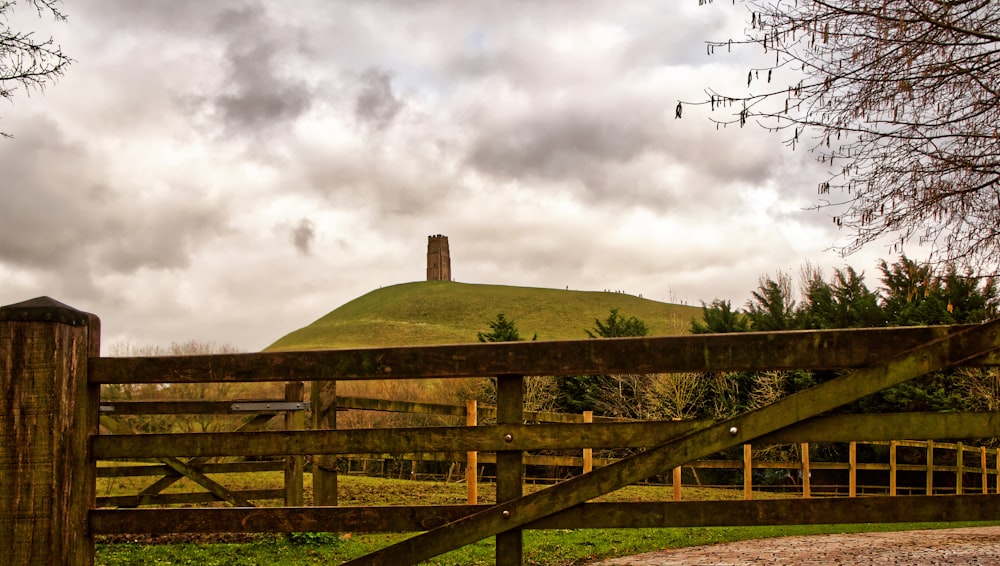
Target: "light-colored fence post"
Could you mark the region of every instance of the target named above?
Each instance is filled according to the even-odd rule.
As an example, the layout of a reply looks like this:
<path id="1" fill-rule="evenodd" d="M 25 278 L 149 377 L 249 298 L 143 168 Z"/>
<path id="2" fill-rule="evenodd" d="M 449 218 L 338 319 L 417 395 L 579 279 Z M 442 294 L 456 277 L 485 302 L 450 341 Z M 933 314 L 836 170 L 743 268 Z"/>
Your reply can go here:
<path id="1" fill-rule="evenodd" d="M 97 434 L 99 386 L 88 384 L 88 357 L 99 356 L 100 322 L 96 316 L 81 312 L 47 297 L 42 297 L 21 303 L 0 307 L 0 487 L 0 547 L 4 563 L 33 566 L 52 565 L 90 566 L 94 561 L 94 541 L 88 526 L 88 511 L 95 506 L 96 463 L 91 459 L 88 450 L 90 436 Z"/>
<path id="2" fill-rule="evenodd" d="M 927 461 L 926 480 L 925 495 L 934 495 L 934 440 L 928 440 L 927 442 L 926 457 Z"/>
<path id="3" fill-rule="evenodd" d="M 748 443 L 743 445 L 743 457 L 744 491 L 744 500 L 752 500 L 752 445 Z"/>
<path id="4" fill-rule="evenodd" d="M 897 496 L 897 453 L 898 441 L 892 440 L 889 446 L 889 496 Z"/>
<path id="5" fill-rule="evenodd" d="M 682 466 L 678 466 L 672 469 L 672 479 L 673 501 L 682 501 Z M 681 417 L 676 417 L 671 420 L 680 421 Z"/>
<path id="6" fill-rule="evenodd" d="M 304 501 L 304 487 L 303 468 L 304 460 L 301 455 L 285 457 L 284 479 L 285 491 L 285 506 L 302 506 Z M 285 384 L 285 401 L 291 403 L 304 403 L 304 384 L 300 382 L 290 382 Z M 304 412 L 301 410 L 286 411 L 284 419 L 285 430 L 300 430 L 304 428 Z"/>
<path id="7" fill-rule="evenodd" d="M 989 494 L 988 483 L 987 456 L 987 450 L 985 446 L 980 446 L 981 476 L 982 494 Z"/>
<path id="8" fill-rule="evenodd" d="M 962 495 L 964 491 L 963 485 L 964 477 L 964 444 L 958 441 L 956 451 L 956 495 Z"/>
<path id="9" fill-rule="evenodd" d="M 805 498 L 811 498 L 811 475 L 809 455 L 809 443 L 801 443 L 801 450 L 802 474 L 802 496 Z"/>
<path id="10" fill-rule="evenodd" d="M 467 487 L 467 503 L 471 505 L 478 505 L 478 482 L 477 478 L 478 454 L 476 451 L 467 451 L 466 468 L 465 475 Z M 466 403 L 466 425 L 474 427 L 478 425 L 478 404 L 476 399 L 469 399 Z"/>
<path id="11" fill-rule="evenodd" d="M 857 444 L 854 440 L 849 443 L 849 497 L 857 497 Z"/>
<path id="12" fill-rule="evenodd" d="M 593 448 L 584 448 L 582 456 L 583 462 L 583 473 L 590 473 L 593 469 Z M 593 411 L 583 411 L 583 423 L 593 423 Z"/>

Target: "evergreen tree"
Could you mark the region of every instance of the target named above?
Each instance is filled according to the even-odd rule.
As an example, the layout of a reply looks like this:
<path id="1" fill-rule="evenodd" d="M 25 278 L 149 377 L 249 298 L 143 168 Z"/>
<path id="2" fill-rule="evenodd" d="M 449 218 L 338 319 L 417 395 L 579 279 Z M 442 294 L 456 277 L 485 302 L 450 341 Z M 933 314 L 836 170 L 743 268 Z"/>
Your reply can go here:
<path id="1" fill-rule="evenodd" d="M 761 276 L 758 289 L 752 293 L 752 298 L 747 304 L 747 312 L 752 330 L 757 331 L 776 331 L 793 329 L 796 325 L 794 314 L 795 303 L 791 296 L 791 280 L 788 275 L 778 272 L 776 280 L 766 276 Z"/>
<path id="2" fill-rule="evenodd" d="M 587 376 L 573 376 L 560 379 L 558 384 L 559 406 L 562 411 L 577 413 L 590 410 L 602 415 L 607 412 L 601 410 L 601 396 L 610 388 L 616 389 L 621 397 L 635 397 L 635 387 L 633 383 L 626 383 L 613 376 L 603 375 L 589 375 Z M 594 328 L 584 330 L 590 338 L 610 338 L 648 335 L 648 328 L 645 322 L 635 317 L 625 317 L 619 314 L 619 309 L 612 309 L 608 318 L 603 321 L 596 319 Z"/>
<path id="3" fill-rule="evenodd" d="M 491 331 L 487 333 L 479 332 L 477 335 L 479 342 L 501 342 L 520 341 L 521 339 L 515 321 L 506 319 L 505 313 L 498 313 L 495 320 L 488 322 Z"/>
<path id="4" fill-rule="evenodd" d="M 730 301 L 715 299 L 708 305 L 702 302 L 703 322 L 695 319 L 691 320 L 691 334 L 742 332 L 749 330 L 750 321 L 744 314 L 738 311 L 733 311 Z"/>
<path id="5" fill-rule="evenodd" d="M 880 266 L 883 287 L 885 292 L 883 306 L 888 322 L 890 326 L 906 326 L 953 323 L 954 319 L 948 309 L 948 303 L 942 291 L 940 278 L 935 275 L 931 266 L 927 264 L 919 264 L 903 255 L 898 261 L 890 266 L 886 261 L 882 260 Z"/>
<path id="6" fill-rule="evenodd" d="M 799 328 L 820 329 L 878 327 L 886 325 L 878 294 L 870 290 L 864 282 L 863 274 L 859 274 L 850 266 L 843 270 L 837 269 L 832 282 L 826 282 L 818 271 L 811 272 L 805 284 L 805 300 L 796 314 Z"/>
<path id="7" fill-rule="evenodd" d="M 599 338 L 626 337 L 644 336 L 648 335 L 648 327 L 643 321 L 633 316 L 628 318 L 619 315 L 619 309 L 612 309 L 608 318 L 603 322 L 595 318 L 595 326 L 593 330 L 584 330 L 590 338 Z"/>

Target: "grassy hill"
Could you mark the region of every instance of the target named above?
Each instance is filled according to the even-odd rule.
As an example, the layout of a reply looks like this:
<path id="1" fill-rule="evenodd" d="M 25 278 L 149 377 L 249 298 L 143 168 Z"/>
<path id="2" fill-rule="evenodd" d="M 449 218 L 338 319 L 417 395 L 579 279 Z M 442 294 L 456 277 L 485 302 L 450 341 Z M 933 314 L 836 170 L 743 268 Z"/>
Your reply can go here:
<path id="1" fill-rule="evenodd" d="M 309 325 L 286 335 L 264 350 L 271 351 L 409 345 L 446 344 L 477 342 L 477 332 L 489 332 L 488 322 L 501 312 L 516 323 L 522 337 L 529 339 L 536 333 L 539 340 L 582 339 L 587 337 L 585 329 L 593 329 L 595 319 L 604 320 L 615 307 L 625 317 L 635 316 L 647 323 L 651 335 L 670 335 L 687 333 L 692 318 L 701 318 L 701 308 L 659 302 L 624 294 L 462 283 L 439 281 L 422 281 L 381 288 L 348 302 Z"/>

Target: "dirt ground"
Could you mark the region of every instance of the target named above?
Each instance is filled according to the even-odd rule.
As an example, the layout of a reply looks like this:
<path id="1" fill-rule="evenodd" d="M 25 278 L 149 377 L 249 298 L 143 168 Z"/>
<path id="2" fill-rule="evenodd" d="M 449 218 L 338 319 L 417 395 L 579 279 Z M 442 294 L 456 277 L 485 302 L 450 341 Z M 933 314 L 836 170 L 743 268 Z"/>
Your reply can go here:
<path id="1" fill-rule="evenodd" d="M 737 566 L 766 564 L 855 565 L 883 564 L 906 565 L 1000 565 L 1000 527 L 969 528 L 881 533 L 866 533 L 783 537 L 683 548 L 602 561 L 592 566 L 667 566 L 694 565 Z"/>

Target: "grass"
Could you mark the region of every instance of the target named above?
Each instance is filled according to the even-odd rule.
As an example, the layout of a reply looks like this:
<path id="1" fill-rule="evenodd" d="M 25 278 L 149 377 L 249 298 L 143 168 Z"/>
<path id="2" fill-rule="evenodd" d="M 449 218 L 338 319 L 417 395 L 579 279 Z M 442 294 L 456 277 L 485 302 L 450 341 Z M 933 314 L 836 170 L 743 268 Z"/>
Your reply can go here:
<path id="1" fill-rule="evenodd" d="M 213 566 L 335 564 L 361 556 L 412 535 L 395 533 L 368 534 L 348 533 L 297 533 L 293 535 L 252 535 L 237 543 L 210 542 L 206 539 L 164 545 L 148 538 L 104 542 L 98 541 L 96 565 L 117 566 L 156 564 Z M 525 564 L 544 566 L 563 566 L 584 564 L 599 559 L 683 547 L 768 537 L 857 532 L 886 532 L 900 530 L 975 526 L 983 523 L 905 523 L 755 527 L 713 527 L 657 529 L 606 529 L 525 531 Z M 465 484 L 383 479 L 342 475 L 339 482 L 341 505 L 462 504 L 465 499 Z M 432 565 L 486 565 L 494 563 L 494 541 L 487 539 L 425 562 Z M 669 486 L 630 486 L 601 498 L 607 501 L 656 501 L 670 498 L 672 491 Z M 281 473 L 265 474 L 219 474 L 216 479 L 234 489 L 276 487 Z M 741 490 L 684 487 L 684 499 L 741 499 Z M 112 495 L 128 493 L 143 484 L 102 479 L 101 490 Z M 492 483 L 480 486 L 481 501 L 490 501 L 495 495 Z M 754 497 L 783 497 L 776 494 L 760 493 Z M 190 485 L 179 484 L 178 490 L 191 489 Z M 538 487 L 526 486 L 529 491 Z"/>
<path id="2" fill-rule="evenodd" d="M 701 318 L 701 308 L 660 302 L 620 293 L 579 291 L 434 281 L 424 281 L 394 285 L 373 291 L 345 304 L 305 327 L 290 333 L 269 346 L 265 351 L 284 351 L 310 349 L 469 343 L 477 342 L 477 332 L 489 330 L 488 323 L 502 312 L 515 321 L 522 336 L 529 340 L 535 333 L 540 340 L 586 339 L 585 329 L 593 328 L 595 319 L 605 320 L 612 309 L 620 309 L 620 314 L 629 317 L 634 316 L 646 322 L 652 335 L 674 335 L 688 333 L 692 318 Z"/>

